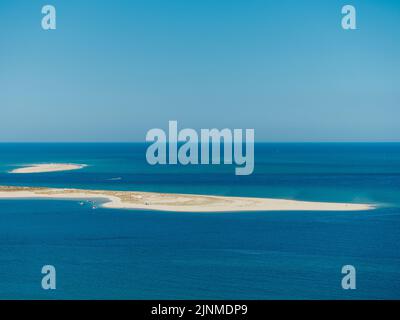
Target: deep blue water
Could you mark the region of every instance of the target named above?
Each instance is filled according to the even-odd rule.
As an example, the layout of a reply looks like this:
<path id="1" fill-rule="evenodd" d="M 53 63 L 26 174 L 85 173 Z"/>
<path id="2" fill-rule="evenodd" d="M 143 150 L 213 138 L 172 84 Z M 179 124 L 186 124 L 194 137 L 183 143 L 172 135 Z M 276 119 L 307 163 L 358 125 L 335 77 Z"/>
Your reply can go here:
<path id="1" fill-rule="evenodd" d="M 183 213 L 98 209 L 94 210 L 88 205 L 80 206 L 78 201 L 38 200 L 0 200 L 0 298 L 59 298 L 214 299 L 218 298 L 233 299 L 369 299 L 400 299 L 400 144 L 256 144 L 255 173 L 249 176 L 234 176 L 234 166 L 149 166 L 145 159 L 145 144 L 0 144 L 0 185 L 50 186 L 101 189 L 158 191 L 245 196 L 259 196 L 309 200 L 376 203 L 380 209 L 364 212 L 303 212 Z M 58 173 L 15 175 L 6 172 L 17 166 L 41 162 L 72 162 L 89 164 L 82 170 Z M 41 267 L 47 263 L 57 268 L 57 289 L 52 291 L 41 290 Z M 355 265 L 357 272 L 357 290 L 341 290 L 341 267 L 348 264 Z"/>

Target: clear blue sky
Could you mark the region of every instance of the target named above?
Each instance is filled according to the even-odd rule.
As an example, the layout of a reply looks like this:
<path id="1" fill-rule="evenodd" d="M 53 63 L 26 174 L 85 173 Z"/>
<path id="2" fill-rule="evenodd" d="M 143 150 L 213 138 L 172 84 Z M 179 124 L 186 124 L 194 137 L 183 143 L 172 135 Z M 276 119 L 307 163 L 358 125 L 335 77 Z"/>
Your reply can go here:
<path id="1" fill-rule="evenodd" d="M 257 141 L 400 141 L 400 0 L 329 1 L 208 0 L 177 0 L 105 1 L 49 0 L 43 1 L 0 0 L 0 141 L 144 141 L 146 132 L 155 127 L 167 128 L 168 120 L 178 120 L 179 127 L 206 128 L 255 128 Z M 341 28 L 341 6 L 352 3 L 357 9 L 357 31 L 346 31 Z M 51 4 L 57 8 L 57 31 L 41 30 L 41 6 Z"/>

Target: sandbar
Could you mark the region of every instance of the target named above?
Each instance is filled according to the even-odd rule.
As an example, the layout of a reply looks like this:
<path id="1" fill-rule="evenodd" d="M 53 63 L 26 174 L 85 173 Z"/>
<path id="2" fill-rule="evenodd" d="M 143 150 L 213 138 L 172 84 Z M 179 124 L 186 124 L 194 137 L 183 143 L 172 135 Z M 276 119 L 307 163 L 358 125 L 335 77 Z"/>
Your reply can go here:
<path id="1" fill-rule="evenodd" d="M 374 209 L 377 206 L 370 204 L 343 203 L 304 201 L 282 199 L 222 196 L 179 194 L 147 192 L 100 190 L 65 189 L 53 188 L 29 187 L 0 186 L 0 199 L 82 199 L 86 200 L 97 199 L 102 199 L 102 207 L 106 208 L 121 209 L 142 209 L 160 211 L 183 212 L 226 212 L 249 211 L 358 211 Z"/>
<path id="2" fill-rule="evenodd" d="M 54 163 L 49 163 L 47 164 L 35 164 L 28 166 L 26 166 L 12 170 L 8 173 L 19 174 L 41 173 L 54 172 L 65 171 L 76 170 L 81 169 L 87 165 L 81 164 L 76 164 Z"/>

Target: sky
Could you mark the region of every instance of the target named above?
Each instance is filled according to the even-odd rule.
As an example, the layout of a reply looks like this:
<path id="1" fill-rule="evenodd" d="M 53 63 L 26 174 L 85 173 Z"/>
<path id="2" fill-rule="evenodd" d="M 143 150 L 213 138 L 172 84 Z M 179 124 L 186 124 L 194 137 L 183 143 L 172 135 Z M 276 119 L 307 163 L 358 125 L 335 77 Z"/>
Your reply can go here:
<path id="1" fill-rule="evenodd" d="M 168 129 L 168 120 L 178 120 L 178 128 L 231 128 L 254 129 L 256 141 L 274 142 L 343 141 L 400 141 L 400 1 L 396 0 L 313 0 L 275 0 L 132 0 L 128 1 L 50 0 L 0 0 L 0 142 L 144 142 L 147 131 L 153 128 Z M 341 26 L 341 8 L 347 4 L 354 5 L 357 13 L 357 30 L 343 30 Z M 57 11 L 57 30 L 41 29 L 42 7 L 47 4 L 54 5 Z"/>

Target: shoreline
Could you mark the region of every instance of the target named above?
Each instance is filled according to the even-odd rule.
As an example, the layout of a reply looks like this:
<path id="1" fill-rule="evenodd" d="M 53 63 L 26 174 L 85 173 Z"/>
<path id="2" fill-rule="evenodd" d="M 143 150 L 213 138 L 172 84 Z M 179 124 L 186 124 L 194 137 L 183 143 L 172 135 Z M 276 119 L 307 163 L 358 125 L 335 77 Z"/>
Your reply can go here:
<path id="1" fill-rule="evenodd" d="M 48 163 L 44 164 L 35 164 L 19 167 L 21 168 L 14 169 L 8 172 L 8 173 L 15 174 L 22 174 L 41 173 L 56 172 L 65 171 L 78 170 L 83 168 L 87 166 L 88 165 L 83 164 L 61 163 Z"/>
<path id="2" fill-rule="evenodd" d="M 68 189 L 56 188 L 34 187 L 20 187 L 0 186 L 0 199 L 51 199 L 80 200 L 103 199 L 108 201 L 101 204 L 101 207 L 115 209 L 139 209 L 159 211 L 178 212 L 233 212 L 256 211 L 359 211 L 375 209 L 376 206 L 369 204 L 341 203 L 305 201 L 265 198 L 238 197 L 203 195 L 177 194 L 149 192 L 98 190 Z"/>

